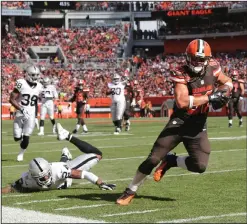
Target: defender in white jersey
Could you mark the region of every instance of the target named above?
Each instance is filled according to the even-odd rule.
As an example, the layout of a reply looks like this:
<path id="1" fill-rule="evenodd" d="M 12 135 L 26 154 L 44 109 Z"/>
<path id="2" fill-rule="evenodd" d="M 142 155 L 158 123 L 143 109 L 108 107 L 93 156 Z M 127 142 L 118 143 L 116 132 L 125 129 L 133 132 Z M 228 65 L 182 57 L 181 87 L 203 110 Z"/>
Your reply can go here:
<path id="1" fill-rule="evenodd" d="M 72 186 L 72 179 L 85 179 L 92 183 L 97 185 L 100 189 L 105 190 L 112 190 L 117 186 L 114 184 L 108 184 L 103 182 L 101 178 L 97 177 L 96 175 L 89 171 L 93 166 L 97 164 L 102 157 L 102 152 L 95 147 L 75 137 L 66 130 L 62 128 L 61 124 L 57 124 L 58 136 L 58 140 L 68 140 L 78 148 L 81 152 L 86 153 L 79 156 L 72 160 L 72 156 L 67 148 L 63 148 L 61 157 L 60 162 L 54 162 L 50 163 L 42 158 L 34 158 L 29 164 L 29 170 L 21 175 L 21 178 L 16 181 L 10 186 L 2 188 L 2 193 L 19 192 L 27 192 L 47 190 L 56 189 L 65 189 Z"/>
<path id="2" fill-rule="evenodd" d="M 125 81 L 121 82 L 121 78 L 120 75 L 116 74 L 114 74 L 113 78 L 112 83 L 108 83 L 108 88 L 109 88 L 106 94 L 109 95 L 110 95 L 112 101 L 111 106 L 111 114 L 113 122 L 115 126 L 115 130 L 114 134 L 119 134 L 121 131 L 121 122 L 126 105 L 125 99 L 124 90 L 126 83 Z"/>
<path id="3" fill-rule="evenodd" d="M 51 122 L 53 126 L 53 131 L 54 135 L 56 132 L 56 128 L 54 116 L 54 102 L 53 100 L 58 98 L 58 94 L 54 85 L 50 84 L 50 80 L 49 77 L 45 77 L 43 81 L 43 88 L 42 92 L 40 96 L 41 100 L 41 106 L 40 125 L 40 133 L 39 131 L 38 135 L 44 135 L 44 122 L 46 114 L 48 114 Z"/>
<path id="4" fill-rule="evenodd" d="M 16 109 L 16 116 L 14 122 L 13 129 L 14 141 L 21 141 L 20 146 L 20 152 L 17 157 L 17 161 L 22 161 L 24 153 L 27 148 L 29 144 L 29 137 L 32 133 L 35 126 L 35 106 L 37 105 L 38 97 L 42 90 L 42 85 L 37 81 L 40 75 L 40 71 L 38 67 L 32 65 L 26 68 L 25 75 L 25 79 L 18 79 L 15 84 L 14 90 L 10 93 L 10 102 Z"/>

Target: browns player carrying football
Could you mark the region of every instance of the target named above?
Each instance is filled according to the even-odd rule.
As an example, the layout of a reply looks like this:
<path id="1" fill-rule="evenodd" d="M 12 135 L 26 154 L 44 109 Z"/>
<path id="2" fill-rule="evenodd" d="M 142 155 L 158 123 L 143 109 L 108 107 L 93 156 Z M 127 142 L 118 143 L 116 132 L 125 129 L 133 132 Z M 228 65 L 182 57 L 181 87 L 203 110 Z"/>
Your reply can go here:
<path id="1" fill-rule="evenodd" d="M 243 123 L 242 119 L 241 108 L 244 92 L 244 81 L 243 79 L 239 79 L 239 74 L 237 70 L 233 70 L 230 75 L 232 79 L 233 84 L 233 88 L 232 90 L 230 99 L 227 106 L 228 118 L 229 121 L 228 126 L 230 129 L 232 126 L 232 119 L 235 111 L 239 119 L 239 127 L 243 127 Z"/>
<path id="2" fill-rule="evenodd" d="M 68 101 L 72 102 L 76 101 L 76 105 L 77 123 L 75 128 L 73 131 L 74 134 L 77 133 L 80 127 L 81 124 L 82 126 L 84 134 L 85 133 L 89 132 L 88 131 L 87 127 L 83 118 L 84 108 L 86 103 L 88 99 L 88 93 L 89 89 L 85 86 L 85 84 L 84 80 L 79 80 L 77 87 L 75 89 L 73 97 Z"/>
<path id="3" fill-rule="evenodd" d="M 232 90 L 232 83 L 231 79 L 222 73 L 221 68 L 218 62 L 212 59 L 211 50 L 210 46 L 206 41 L 199 39 L 195 39 L 189 43 L 186 49 L 186 64 L 182 65 L 171 72 L 171 79 L 175 84 L 174 93 L 175 100 L 173 112 L 168 123 L 156 140 L 148 157 L 139 167 L 134 178 L 121 196 L 117 199 L 116 203 L 120 205 L 128 205 L 134 197 L 136 192 L 147 176 L 151 174 L 152 170 L 160 163 L 154 174 L 154 180 L 158 182 L 170 167 L 180 167 L 192 172 L 203 173 L 206 169 L 208 162 L 210 151 L 210 146 L 207 134 L 206 121 L 210 103 L 214 109 L 218 109 L 224 106 L 227 102 L 228 98 L 225 94 L 225 90 L 220 89 L 215 91 L 214 87 L 217 83 L 220 85 L 228 85 Z M 175 148 L 182 141 L 188 153 L 188 156 L 178 156 L 168 153 Z"/>

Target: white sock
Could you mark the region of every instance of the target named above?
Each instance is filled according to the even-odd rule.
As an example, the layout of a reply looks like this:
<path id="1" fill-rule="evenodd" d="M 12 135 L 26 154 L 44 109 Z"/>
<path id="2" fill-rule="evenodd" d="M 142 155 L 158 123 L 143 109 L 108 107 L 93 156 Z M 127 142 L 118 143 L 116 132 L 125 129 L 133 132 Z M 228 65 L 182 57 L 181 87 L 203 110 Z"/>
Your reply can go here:
<path id="1" fill-rule="evenodd" d="M 78 131 L 80 127 L 80 124 L 76 124 L 76 130 Z"/>
<path id="2" fill-rule="evenodd" d="M 38 118 L 35 118 L 35 123 L 38 130 L 39 128 L 39 123 Z"/>
<path id="3" fill-rule="evenodd" d="M 82 126 L 84 131 L 88 131 L 87 126 L 85 124 Z"/>
<path id="4" fill-rule="evenodd" d="M 40 128 L 40 132 L 43 133 L 44 133 L 44 126 L 41 126 Z"/>
<path id="5" fill-rule="evenodd" d="M 229 122 L 229 124 L 232 124 L 232 119 L 230 119 Z"/>
<path id="6" fill-rule="evenodd" d="M 241 122 L 242 122 L 242 118 L 238 120 L 240 121 Z"/>
<path id="7" fill-rule="evenodd" d="M 20 149 L 19 155 L 23 154 L 22 155 L 25 153 L 26 149 L 24 149 L 20 148 Z"/>
<path id="8" fill-rule="evenodd" d="M 130 127 L 130 121 L 128 120 L 127 119 L 126 124 L 128 124 Z"/>
<path id="9" fill-rule="evenodd" d="M 147 175 L 142 173 L 138 171 L 137 171 L 135 176 L 132 181 L 129 185 L 128 188 L 133 191 L 136 192 L 138 189 L 140 185 L 142 185 L 145 180 L 147 176 Z"/>
<path id="10" fill-rule="evenodd" d="M 81 174 L 81 179 L 85 179 L 94 184 L 96 184 L 96 183 L 98 179 L 98 177 L 94 174 L 90 172 L 83 170 Z"/>
<path id="11" fill-rule="evenodd" d="M 177 160 L 177 166 L 184 169 L 188 170 L 186 165 L 185 162 L 185 161 L 188 156 L 178 156 L 176 162 Z"/>

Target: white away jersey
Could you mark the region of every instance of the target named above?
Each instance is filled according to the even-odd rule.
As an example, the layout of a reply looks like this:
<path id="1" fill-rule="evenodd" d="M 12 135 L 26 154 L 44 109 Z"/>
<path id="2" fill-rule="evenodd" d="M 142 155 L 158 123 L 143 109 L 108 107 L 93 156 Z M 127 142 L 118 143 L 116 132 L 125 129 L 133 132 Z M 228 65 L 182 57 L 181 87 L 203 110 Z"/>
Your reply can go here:
<path id="1" fill-rule="evenodd" d="M 51 164 L 52 172 L 52 184 L 48 187 L 38 185 L 38 184 L 28 171 L 22 174 L 21 181 L 21 186 L 24 188 L 28 188 L 34 190 L 44 190 L 57 189 L 61 187 L 61 186 L 65 184 L 66 180 L 70 175 L 71 174 L 71 170 L 67 165 L 66 163 L 62 162 L 52 162 L 54 163 L 49 163 Z"/>
<path id="2" fill-rule="evenodd" d="M 38 97 L 42 90 L 42 86 L 41 83 L 37 83 L 35 86 L 31 87 L 27 82 L 25 79 L 18 79 L 15 84 L 15 88 L 20 92 L 20 95 L 17 101 L 20 105 L 28 111 L 30 115 L 34 115 L 35 113 L 35 106 L 38 100 Z M 17 117 L 21 115 L 23 115 L 18 110 L 16 115 Z"/>
<path id="3" fill-rule="evenodd" d="M 108 87 L 112 90 L 112 94 L 110 94 L 111 98 L 113 102 L 117 102 L 123 100 L 125 100 L 124 91 L 125 86 L 125 82 L 121 82 L 117 84 L 109 83 L 108 82 Z"/>
<path id="4" fill-rule="evenodd" d="M 42 103 L 44 103 L 48 100 L 52 100 L 58 98 L 58 94 L 54 85 L 48 85 L 47 87 L 43 87 L 43 89 L 41 93 L 41 99 Z"/>

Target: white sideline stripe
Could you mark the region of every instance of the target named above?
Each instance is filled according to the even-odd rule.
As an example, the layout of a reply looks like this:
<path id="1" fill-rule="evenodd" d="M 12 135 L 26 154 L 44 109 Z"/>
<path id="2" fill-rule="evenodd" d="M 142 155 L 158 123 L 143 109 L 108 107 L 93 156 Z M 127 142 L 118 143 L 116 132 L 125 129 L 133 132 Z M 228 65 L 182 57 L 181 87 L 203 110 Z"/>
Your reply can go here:
<path id="1" fill-rule="evenodd" d="M 161 221 L 156 223 L 182 223 L 194 221 L 203 220 L 217 218 L 227 217 L 242 216 L 246 216 L 247 214 L 247 213 L 229 213 L 231 214 L 227 214 L 212 216 L 201 216 L 193 218 L 181 219 L 173 220 Z"/>
<path id="2" fill-rule="evenodd" d="M 130 157 L 114 158 L 104 159 L 100 162 L 109 161 L 126 160 L 132 159 L 136 159 L 148 157 L 146 156 L 138 156 L 136 157 Z M 211 151 L 211 153 L 215 153 L 228 152 L 243 151 L 246 151 L 246 149 L 228 149 L 230 150 L 225 150 Z M 6 168 L 19 167 L 24 167 L 28 165 L 26 164 L 22 165 L 14 165 L 6 166 L 2 166 L 2 168 Z M 187 153 L 182 153 L 180 154 L 176 154 L 179 155 L 187 155 Z M 45 152 L 43 151 L 35 151 L 38 152 Z M 75 149 L 74 149 L 73 150 L 77 150 Z M 145 145 L 147 145 L 146 143 Z M 73 149 L 69 149 L 71 150 Z"/>
<path id="3" fill-rule="evenodd" d="M 247 137 L 245 134 L 244 136 L 240 136 L 230 137 L 232 136 L 226 137 L 219 137 L 209 138 L 209 140 L 240 140 L 246 138 L 247 138 Z M 130 138 L 101 138 L 99 139 L 93 139 L 90 141 L 102 141 L 111 140 L 109 141 L 116 140 L 129 140 Z M 30 144 L 54 144 L 63 143 L 63 141 L 53 141 L 49 142 L 33 142 Z M 144 139 L 151 137 L 157 137 L 157 135 L 152 136 L 150 135 L 148 136 L 143 136 L 135 137 L 131 137 L 132 140 L 133 139 L 139 139 L 146 138 Z M 2 144 L 2 146 L 5 146 L 18 145 L 18 143 L 13 143 L 9 144 Z M 86 136 L 81 136 L 84 137 L 88 137 Z M 121 134 L 120 135 L 121 137 Z"/>
<path id="4" fill-rule="evenodd" d="M 25 204 L 40 203 L 45 202 L 60 201 L 68 199 L 66 198 L 62 198 L 60 199 L 53 199 L 39 200 L 34 200 L 30 201 L 22 202 L 15 203 L 15 205 L 21 205 Z"/>
<path id="5" fill-rule="evenodd" d="M 61 223 L 105 223 L 104 221 L 87 219 L 78 217 L 70 216 L 58 215 L 29 210 L 17 208 L 13 208 L 5 206 L 2 206 L 2 223 Z"/>
<path id="6" fill-rule="evenodd" d="M 224 173 L 229 172 L 244 171 L 247 169 L 245 168 L 243 169 L 237 169 L 227 170 L 223 170 L 209 171 L 202 174 L 196 173 L 190 173 L 178 174 L 170 175 L 166 175 L 165 178 L 170 177 L 187 176 L 198 175 L 202 176 L 207 174 Z M 107 182 L 120 182 L 130 180 L 134 179 L 133 178 L 133 177 L 131 178 L 124 178 L 112 180 L 104 180 Z M 83 185 L 92 184 L 88 182 L 83 182 L 81 183 L 79 184 L 81 185 Z M 148 176 L 148 179 L 152 179 L 154 177 L 152 176 Z"/>
<path id="7" fill-rule="evenodd" d="M 247 137 L 247 136 L 237 136 L 233 137 L 219 137 L 209 138 L 209 140 L 235 140 L 246 139 Z"/>
<path id="8" fill-rule="evenodd" d="M 17 194 L 15 195 L 2 195 L 2 198 L 17 197 L 28 197 L 33 195 L 31 194 Z"/>
<path id="9" fill-rule="evenodd" d="M 152 210 L 137 211 L 136 211 L 121 213 L 109 214 L 101 216 L 102 217 L 107 217 L 118 216 L 125 215 L 136 214 L 140 214 L 153 212 L 163 210 L 161 209 L 154 209 Z"/>
<path id="10" fill-rule="evenodd" d="M 78 206 L 63 208 L 58 208 L 53 210 L 71 210 L 75 209 L 88 208 L 103 207 L 101 206 L 115 205 L 113 204 L 96 204 L 98 205 L 94 205 L 82 206 Z"/>

